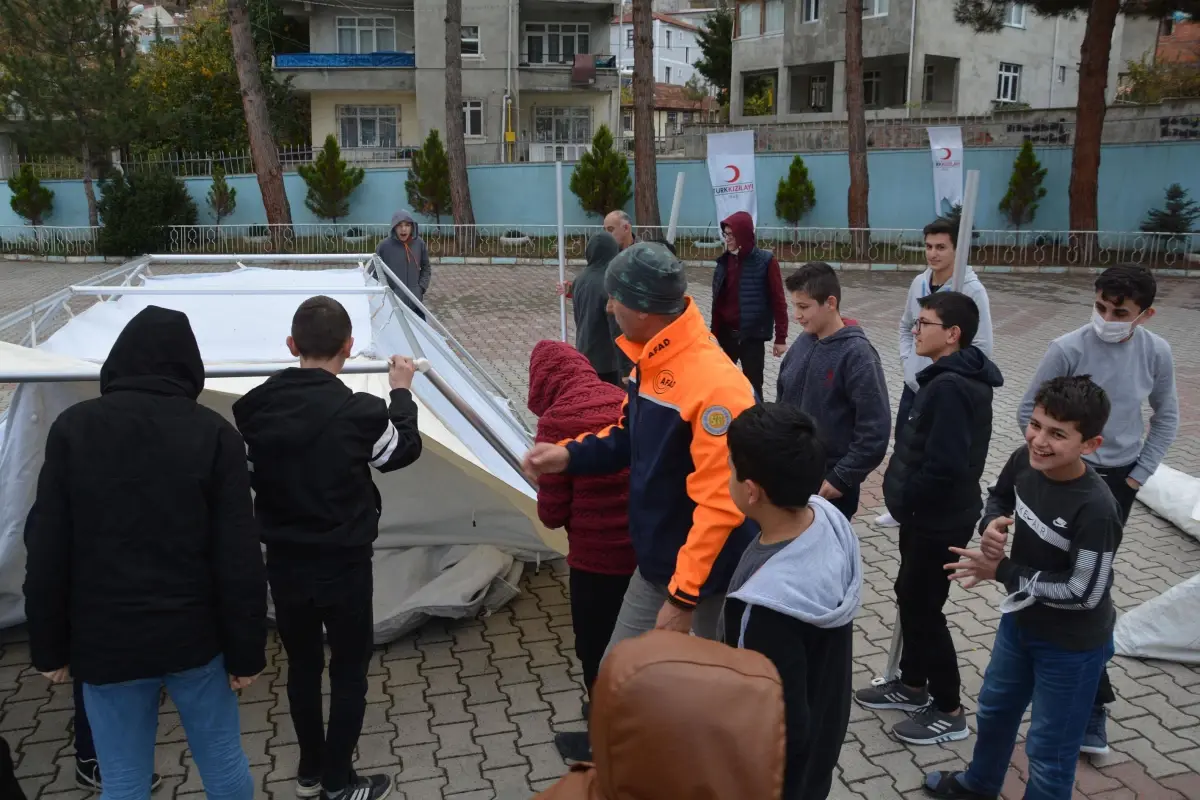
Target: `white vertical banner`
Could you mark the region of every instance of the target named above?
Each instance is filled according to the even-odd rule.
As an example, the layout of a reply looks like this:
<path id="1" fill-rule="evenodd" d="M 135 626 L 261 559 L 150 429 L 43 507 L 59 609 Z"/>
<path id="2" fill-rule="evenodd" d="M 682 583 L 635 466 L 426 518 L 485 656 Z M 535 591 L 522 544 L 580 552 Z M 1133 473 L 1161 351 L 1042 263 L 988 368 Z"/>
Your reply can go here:
<path id="1" fill-rule="evenodd" d="M 757 227 L 757 202 L 755 184 L 754 134 L 752 130 L 710 134 L 707 138 L 707 164 L 714 196 L 718 223 L 737 211 L 749 211 Z"/>
<path id="2" fill-rule="evenodd" d="M 954 206 L 963 204 L 964 192 L 962 127 L 927 127 L 931 150 L 933 170 L 934 212 L 937 216 L 948 214 Z"/>

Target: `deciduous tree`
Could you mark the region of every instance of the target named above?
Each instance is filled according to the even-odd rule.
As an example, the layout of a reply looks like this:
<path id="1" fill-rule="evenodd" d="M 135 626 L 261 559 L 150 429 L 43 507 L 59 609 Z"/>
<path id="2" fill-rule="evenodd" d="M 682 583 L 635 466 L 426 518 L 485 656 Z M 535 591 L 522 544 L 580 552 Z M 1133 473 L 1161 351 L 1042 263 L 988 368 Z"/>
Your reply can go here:
<path id="1" fill-rule="evenodd" d="M 637 178 L 635 190 L 635 215 L 637 226 L 656 228 L 661 226 L 658 198 L 656 161 L 653 118 L 654 102 L 653 29 L 652 0 L 633 0 L 632 11 L 634 38 L 634 72 L 633 77 L 635 170 Z"/>
<path id="2" fill-rule="evenodd" d="M 464 135 L 464 115 L 462 105 L 462 68 L 461 43 L 462 0 L 446 0 L 445 68 L 445 107 L 451 194 L 455 225 L 475 225 L 469 185 Z"/>

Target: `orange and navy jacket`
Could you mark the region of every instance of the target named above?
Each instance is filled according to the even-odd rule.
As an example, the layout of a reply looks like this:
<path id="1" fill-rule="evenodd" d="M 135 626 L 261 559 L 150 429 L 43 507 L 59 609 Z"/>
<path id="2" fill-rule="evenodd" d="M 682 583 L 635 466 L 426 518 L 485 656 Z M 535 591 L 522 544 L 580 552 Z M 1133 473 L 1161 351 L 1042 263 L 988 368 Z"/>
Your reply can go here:
<path id="1" fill-rule="evenodd" d="M 689 296 L 684 313 L 646 345 L 637 345 L 620 336 L 616 343 L 635 362 L 619 422 L 595 434 L 588 433 L 568 443 L 570 474 L 604 474 L 630 468 L 629 525 L 641 577 L 656 585 L 667 586 L 671 602 L 690 609 L 704 596 L 725 592 L 740 555 L 756 530 L 735 507 L 729 491 L 730 472 L 726 434 L 732 419 L 756 402 L 749 382 L 716 343 L 694 302 Z"/>

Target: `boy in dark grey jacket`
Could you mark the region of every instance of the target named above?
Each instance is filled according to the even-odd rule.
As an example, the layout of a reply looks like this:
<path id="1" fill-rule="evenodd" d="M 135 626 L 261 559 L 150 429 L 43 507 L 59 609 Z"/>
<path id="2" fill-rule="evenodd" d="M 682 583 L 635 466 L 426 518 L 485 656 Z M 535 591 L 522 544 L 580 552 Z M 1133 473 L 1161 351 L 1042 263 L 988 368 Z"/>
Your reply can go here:
<path id="1" fill-rule="evenodd" d="M 422 303 L 431 281 L 431 269 L 426 243 L 418 236 L 418 227 L 409 211 L 401 210 L 393 214 L 389 236 L 379 244 L 376 253 L 387 266 Z M 416 306 L 401 289 L 388 279 L 389 284 L 403 302 L 415 311 L 419 311 Z"/>
<path id="2" fill-rule="evenodd" d="M 818 492 L 850 520 L 858 509 L 861 483 L 885 458 L 891 427 L 891 411 L 879 355 L 855 320 L 846 320 L 840 314 L 841 292 L 839 279 L 830 265 L 814 261 L 801 267 L 784 281 L 798 322 L 804 329 L 783 358 L 777 385 L 777 402 L 799 407 L 815 420 L 827 454 L 826 476 Z"/>

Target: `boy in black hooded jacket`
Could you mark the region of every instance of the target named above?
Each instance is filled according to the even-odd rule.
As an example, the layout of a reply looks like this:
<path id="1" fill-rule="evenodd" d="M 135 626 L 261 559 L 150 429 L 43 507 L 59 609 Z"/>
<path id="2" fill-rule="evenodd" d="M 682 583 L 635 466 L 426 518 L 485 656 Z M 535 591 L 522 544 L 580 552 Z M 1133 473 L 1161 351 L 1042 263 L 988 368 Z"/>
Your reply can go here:
<path id="1" fill-rule="evenodd" d="M 388 775 L 355 776 L 351 763 L 364 718 L 368 668 L 373 646 L 372 557 L 382 505 L 370 468 L 388 472 L 415 462 L 422 449 L 415 404 L 410 389 L 415 367 L 410 359 L 394 355 L 389 362 L 390 406 L 374 395 L 352 392 L 337 376 L 352 352 L 351 320 L 345 309 L 332 298 L 317 296 L 303 302 L 294 316 L 288 347 L 300 360 L 300 367 L 282 371 L 235 402 L 232 412 L 246 441 L 257 516 L 267 550 L 267 567 L 280 637 L 289 657 L 288 694 L 300 752 L 296 792 L 301 797 L 379 800 L 391 790 Z M 330 647 L 330 714 L 327 732 L 322 715 L 321 684 L 324 661 L 323 627 Z"/>

